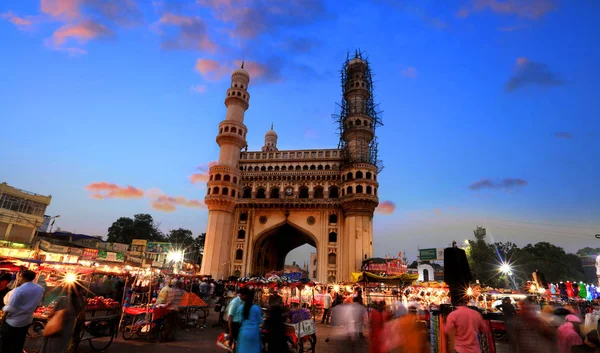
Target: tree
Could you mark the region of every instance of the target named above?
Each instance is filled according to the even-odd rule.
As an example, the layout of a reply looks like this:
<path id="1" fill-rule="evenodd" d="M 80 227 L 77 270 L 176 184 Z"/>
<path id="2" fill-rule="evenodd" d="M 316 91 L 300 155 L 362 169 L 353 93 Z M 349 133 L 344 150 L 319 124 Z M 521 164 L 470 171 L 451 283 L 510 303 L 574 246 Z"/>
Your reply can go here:
<path id="1" fill-rule="evenodd" d="M 197 263 L 197 264 L 201 264 L 203 255 L 204 253 L 204 249 L 206 233 L 203 233 L 199 235 L 194 239 L 193 240 L 192 244 L 189 248 L 189 259 Z"/>
<path id="2" fill-rule="evenodd" d="M 176 249 L 186 249 L 193 245 L 194 239 L 192 235 L 192 231 L 188 229 L 179 228 L 179 229 L 170 230 L 170 231 L 167 237 L 167 241 L 173 244 Z"/>
<path id="3" fill-rule="evenodd" d="M 126 217 L 121 217 L 108 228 L 108 234 L 107 241 L 111 242 L 127 244 L 131 244 L 133 239 L 142 239 L 150 241 L 160 241 L 164 240 L 164 235 L 160 232 L 151 215 L 147 214 L 136 214 L 133 219 Z"/>

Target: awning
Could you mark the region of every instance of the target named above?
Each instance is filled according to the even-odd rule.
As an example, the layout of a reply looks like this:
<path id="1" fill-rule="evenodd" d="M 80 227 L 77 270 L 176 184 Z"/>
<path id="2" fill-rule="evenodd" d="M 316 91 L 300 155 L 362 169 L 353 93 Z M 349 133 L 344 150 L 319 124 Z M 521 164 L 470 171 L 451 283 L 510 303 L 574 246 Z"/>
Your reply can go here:
<path id="1" fill-rule="evenodd" d="M 355 272 L 351 274 L 352 282 L 377 282 L 389 284 L 408 284 L 413 282 L 418 279 L 418 274 L 411 274 L 405 273 L 400 275 L 394 276 L 381 276 L 368 272 Z"/>

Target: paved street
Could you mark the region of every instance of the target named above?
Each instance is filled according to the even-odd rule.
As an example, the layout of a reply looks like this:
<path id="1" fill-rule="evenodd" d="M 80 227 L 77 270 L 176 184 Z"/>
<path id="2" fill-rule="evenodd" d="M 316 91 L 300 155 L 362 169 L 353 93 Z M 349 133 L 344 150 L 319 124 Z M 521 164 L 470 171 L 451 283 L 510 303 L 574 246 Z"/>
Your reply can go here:
<path id="1" fill-rule="evenodd" d="M 121 336 L 108 348 L 107 353 L 132 353 L 136 352 L 155 353 L 183 353 L 190 352 L 213 353 L 222 353 L 226 351 L 216 346 L 216 338 L 222 330 L 217 328 L 211 328 L 216 321 L 217 316 L 212 311 L 207 324 L 207 328 L 203 330 L 194 328 L 184 331 L 179 331 L 176 342 L 152 344 L 140 338 L 130 341 L 124 341 Z M 335 330 L 325 325 L 318 324 L 317 329 L 317 334 L 318 338 L 317 349 L 317 353 L 329 353 L 348 352 L 345 343 L 335 338 Z M 498 349 L 497 353 L 509 353 L 505 345 L 498 345 Z M 87 344 L 83 344 L 81 350 L 85 352 L 91 352 Z M 360 352 L 367 352 L 366 341 Z"/>

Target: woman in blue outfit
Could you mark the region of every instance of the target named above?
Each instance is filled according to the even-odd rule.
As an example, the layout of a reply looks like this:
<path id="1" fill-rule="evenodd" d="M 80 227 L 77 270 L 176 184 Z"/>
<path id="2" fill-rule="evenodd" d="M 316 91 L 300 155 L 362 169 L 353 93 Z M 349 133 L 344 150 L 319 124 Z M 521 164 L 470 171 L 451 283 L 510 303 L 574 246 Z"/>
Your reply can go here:
<path id="1" fill-rule="evenodd" d="M 242 320 L 236 346 L 236 353 L 261 353 L 262 347 L 260 332 L 260 326 L 262 322 L 262 312 L 259 306 L 253 304 L 254 293 L 251 289 L 243 288 L 240 294 L 241 299 L 244 301 L 244 305 L 238 308 L 238 314 L 241 314 Z"/>

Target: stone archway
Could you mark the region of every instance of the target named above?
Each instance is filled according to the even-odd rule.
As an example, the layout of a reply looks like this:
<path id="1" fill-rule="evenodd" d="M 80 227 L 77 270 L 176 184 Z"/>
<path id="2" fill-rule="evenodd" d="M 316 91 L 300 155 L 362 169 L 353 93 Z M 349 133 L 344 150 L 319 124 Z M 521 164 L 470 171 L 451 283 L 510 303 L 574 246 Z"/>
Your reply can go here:
<path id="1" fill-rule="evenodd" d="M 289 222 L 285 222 L 266 231 L 259 235 L 253 245 L 251 272 L 253 275 L 262 276 L 271 271 L 280 271 L 284 269 L 285 259 L 289 252 L 305 244 L 309 244 L 318 250 L 318 246 L 316 238 L 309 232 Z"/>

